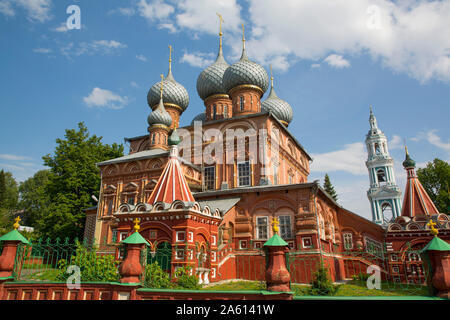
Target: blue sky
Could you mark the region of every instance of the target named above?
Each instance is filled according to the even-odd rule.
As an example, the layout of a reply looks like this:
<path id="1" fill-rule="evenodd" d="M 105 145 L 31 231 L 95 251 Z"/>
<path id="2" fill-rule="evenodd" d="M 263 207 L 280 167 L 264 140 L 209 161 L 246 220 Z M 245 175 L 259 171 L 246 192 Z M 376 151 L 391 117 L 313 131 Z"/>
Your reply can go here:
<path id="1" fill-rule="evenodd" d="M 105 143 L 123 142 L 123 138 L 146 134 L 146 120 L 150 111 L 146 99 L 148 89 L 167 72 L 169 43 L 173 46 L 173 70 L 176 80 L 185 86 L 190 96 L 190 105 L 182 116 L 181 125 L 188 125 L 193 117 L 205 109 L 196 91 L 196 81 L 199 74 L 216 56 L 218 44 L 218 20 L 215 12 L 220 12 L 224 19 L 224 53 L 229 64 L 238 60 L 241 48 L 241 23 L 245 24 L 248 56 L 268 69 L 273 64 L 276 90 L 279 97 L 289 102 L 294 109 L 294 119 L 288 128 L 314 158 L 310 180 L 321 179 L 328 172 L 344 206 L 367 218 L 371 216 L 366 193 L 368 185 L 364 139 L 369 127 L 369 105 L 372 105 L 380 127 L 387 135 L 398 183 L 403 190 L 406 177 L 400 163 L 404 160 L 403 142 L 405 138 L 410 152 L 420 167 L 437 157 L 448 161 L 450 157 L 450 132 L 449 128 L 450 100 L 450 1 L 388 1 L 384 0 L 288 1 L 253 0 L 239 1 L 182 0 L 175 1 L 133 0 L 72 0 L 0 0 L 0 107 L 0 167 L 12 172 L 20 182 L 44 167 L 41 156 L 54 151 L 56 138 L 63 137 L 65 128 L 75 128 L 80 121 L 85 122 L 91 133 L 102 136 Z M 68 30 L 66 9 L 71 5 L 78 5 L 81 10 L 81 30 Z"/>

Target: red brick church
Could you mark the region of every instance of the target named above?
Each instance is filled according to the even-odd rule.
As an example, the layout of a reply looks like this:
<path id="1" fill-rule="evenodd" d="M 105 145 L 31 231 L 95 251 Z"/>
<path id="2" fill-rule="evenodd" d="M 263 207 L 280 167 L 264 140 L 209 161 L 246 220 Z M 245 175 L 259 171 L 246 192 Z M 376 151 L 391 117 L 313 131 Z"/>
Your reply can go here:
<path id="1" fill-rule="evenodd" d="M 222 50 L 222 32 L 216 61 L 200 73 L 197 82 L 197 91 L 205 106 L 205 111 L 197 116 L 189 126 L 179 127 L 180 117 L 189 105 L 189 95 L 185 88 L 175 80 L 169 58 L 169 70 L 165 77 L 150 88 L 147 99 L 151 112 L 148 118 L 148 134 L 126 139 L 130 146 L 129 155 L 98 163 L 101 174 L 101 187 L 98 206 L 86 211 L 85 239 L 97 243 L 104 252 L 114 252 L 120 257 L 119 243 L 133 232 L 133 220 L 140 219 L 140 234 L 152 245 L 148 250 L 149 261 L 166 251 L 169 255 L 164 268 L 171 273 L 179 266 L 190 265 L 203 283 L 245 277 L 239 274 L 239 261 L 253 252 L 261 252 L 264 243 L 273 236 L 271 225 L 274 218 L 278 218 L 280 235 L 288 244 L 290 251 L 306 257 L 323 257 L 335 281 L 350 277 L 349 266 L 357 257 L 351 253 L 364 252 L 384 257 L 390 262 L 383 271 L 398 277 L 397 281 L 403 281 L 406 273 L 414 274 L 410 264 L 420 263 L 418 255 L 402 256 L 401 252 L 422 247 L 430 241 L 428 222 L 434 220 L 442 239 L 450 241 L 450 221 L 447 214 L 439 213 L 415 175 L 415 164 L 407 152 L 404 164 L 408 177 L 401 214 L 386 224 L 372 222 L 340 206 L 322 188 L 317 181 L 308 182 L 312 158 L 287 127 L 294 116 L 290 104 L 277 96 L 274 86 L 265 69 L 247 56 L 244 35 L 241 59 L 230 66 L 225 59 Z M 255 255 L 251 263 L 258 264 L 264 262 Z M 261 100 L 270 86 L 270 94 Z M 412 262 L 405 267 L 404 263 L 405 259 Z"/>

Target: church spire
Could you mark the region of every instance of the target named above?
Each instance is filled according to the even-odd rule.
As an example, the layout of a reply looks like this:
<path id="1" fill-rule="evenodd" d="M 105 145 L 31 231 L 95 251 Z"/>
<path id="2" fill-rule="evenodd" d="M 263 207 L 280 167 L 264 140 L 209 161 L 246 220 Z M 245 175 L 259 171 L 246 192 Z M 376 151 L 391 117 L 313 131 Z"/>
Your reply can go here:
<path id="1" fill-rule="evenodd" d="M 245 36 L 245 29 L 244 24 L 241 24 L 242 28 L 242 44 L 243 42 L 242 49 L 242 54 L 240 60 L 248 60 L 248 58 L 246 52 L 245 41 L 246 43 Z"/>
<path id="2" fill-rule="evenodd" d="M 409 155 L 407 147 L 405 145 L 405 160 L 402 164 L 407 172 L 407 181 L 405 189 L 405 193 L 403 201 L 402 216 L 414 217 L 420 215 L 429 215 L 438 214 L 439 212 L 431 199 L 425 190 L 417 177 L 415 173 L 415 162 Z"/>
<path id="3" fill-rule="evenodd" d="M 172 52 L 173 48 L 170 44 L 168 45 L 169 49 L 169 66 L 168 73 L 165 79 L 174 81 L 174 78 L 172 72 Z"/>

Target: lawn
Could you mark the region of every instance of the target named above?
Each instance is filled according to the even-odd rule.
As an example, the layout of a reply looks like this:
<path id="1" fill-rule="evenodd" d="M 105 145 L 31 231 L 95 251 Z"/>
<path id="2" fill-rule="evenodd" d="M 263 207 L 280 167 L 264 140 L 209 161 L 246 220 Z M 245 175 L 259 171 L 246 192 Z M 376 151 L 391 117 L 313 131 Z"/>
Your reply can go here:
<path id="1" fill-rule="evenodd" d="M 402 284 L 382 283 L 381 290 L 372 289 L 371 290 L 357 282 L 352 281 L 344 284 L 337 284 L 338 288 L 335 296 L 429 296 L 428 288 L 424 286 L 419 286 Z M 264 282 L 250 281 L 235 281 L 219 284 L 213 284 L 202 288 L 202 290 L 220 290 L 229 291 L 252 290 L 265 290 L 266 286 Z M 290 287 L 296 296 L 302 296 L 309 295 L 308 291 L 309 285 L 304 285 L 294 284 Z"/>

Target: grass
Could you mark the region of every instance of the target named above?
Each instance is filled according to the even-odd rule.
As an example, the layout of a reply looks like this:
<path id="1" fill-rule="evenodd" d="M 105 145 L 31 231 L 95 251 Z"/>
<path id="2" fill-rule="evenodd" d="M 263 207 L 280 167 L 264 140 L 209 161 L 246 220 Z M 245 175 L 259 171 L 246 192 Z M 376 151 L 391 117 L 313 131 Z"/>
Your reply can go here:
<path id="1" fill-rule="evenodd" d="M 423 286 L 389 283 L 382 283 L 381 291 L 374 289 L 370 290 L 359 282 L 353 282 L 342 284 L 337 284 L 338 288 L 335 296 L 428 296 L 429 292 L 427 286 Z M 265 290 L 267 285 L 263 282 L 253 281 L 234 281 L 218 284 L 213 284 L 202 288 L 202 290 L 220 290 L 231 291 L 254 290 Z M 294 284 L 290 287 L 296 296 L 303 296 L 310 295 L 308 291 L 309 285 L 304 285 Z"/>

